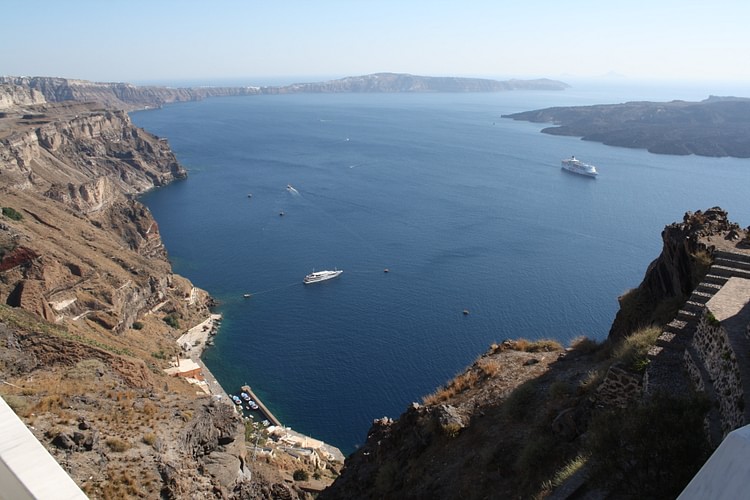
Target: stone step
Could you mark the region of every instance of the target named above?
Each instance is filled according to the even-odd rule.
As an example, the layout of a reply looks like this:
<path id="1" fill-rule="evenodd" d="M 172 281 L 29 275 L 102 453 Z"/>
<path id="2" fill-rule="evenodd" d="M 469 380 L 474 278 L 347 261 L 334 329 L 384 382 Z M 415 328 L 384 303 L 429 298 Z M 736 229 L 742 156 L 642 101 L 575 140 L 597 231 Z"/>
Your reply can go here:
<path id="1" fill-rule="evenodd" d="M 680 309 L 677 314 L 677 318 L 684 321 L 697 323 L 700 317 L 697 312 L 685 309 Z"/>
<path id="2" fill-rule="evenodd" d="M 713 297 L 714 293 L 709 293 L 703 292 L 696 290 L 694 290 L 689 299 L 690 301 L 695 303 L 704 304 L 710 300 Z"/>
<path id="3" fill-rule="evenodd" d="M 726 280 L 721 283 L 716 283 L 708 282 L 704 280 L 696 286 L 695 291 L 697 291 L 713 295 L 719 291 L 722 287 Z"/>
<path id="4" fill-rule="evenodd" d="M 731 252 L 723 250 L 716 250 L 714 253 L 714 259 L 718 259 L 716 258 L 731 260 L 740 262 L 744 262 L 750 264 L 750 254 L 734 252 Z"/>
<path id="5" fill-rule="evenodd" d="M 716 263 L 710 267 L 710 272 L 715 275 L 724 276 L 728 278 L 731 277 L 738 277 L 743 278 L 750 279 L 750 270 L 741 269 L 736 267 L 730 266 L 725 265 L 720 263 Z"/>
<path id="6" fill-rule="evenodd" d="M 677 396 L 688 396 L 692 390 L 692 384 L 689 380 L 684 360 L 684 349 L 671 349 L 667 348 L 661 349 L 653 349 L 655 355 L 650 358 L 650 362 L 647 368 L 649 384 L 648 391 L 648 395 L 655 395 L 661 392 Z"/>
<path id="7" fill-rule="evenodd" d="M 705 304 L 689 299 L 682 306 L 681 310 L 697 313 L 695 314 L 699 316 L 705 308 Z"/>
<path id="8" fill-rule="evenodd" d="M 750 262 L 744 260 L 740 260 L 733 257 L 716 257 L 714 260 L 714 264 L 723 265 L 728 267 L 732 267 L 746 270 L 750 270 Z"/>
<path id="9" fill-rule="evenodd" d="M 708 273 L 704 278 L 702 284 L 709 284 L 721 286 L 725 284 L 728 280 L 728 276 L 721 276 L 714 274 Z"/>
<path id="10" fill-rule="evenodd" d="M 664 327 L 664 332 L 670 333 L 684 337 L 692 338 L 696 325 L 695 321 L 686 321 L 682 319 L 676 318 L 669 323 Z"/>
<path id="11" fill-rule="evenodd" d="M 692 338 L 688 335 L 682 335 L 666 330 L 656 339 L 655 345 L 668 349 L 683 351 Z"/>

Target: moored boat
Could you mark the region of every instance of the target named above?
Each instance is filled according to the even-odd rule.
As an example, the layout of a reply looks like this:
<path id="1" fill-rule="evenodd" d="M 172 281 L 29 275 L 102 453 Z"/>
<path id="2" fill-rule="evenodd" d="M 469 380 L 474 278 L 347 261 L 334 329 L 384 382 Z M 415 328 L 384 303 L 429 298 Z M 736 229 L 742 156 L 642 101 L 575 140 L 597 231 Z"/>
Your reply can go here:
<path id="1" fill-rule="evenodd" d="M 328 270 L 320 271 L 309 274 L 304 278 L 303 283 L 308 284 L 314 283 L 331 279 L 338 277 L 339 275 L 343 273 L 343 270 L 338 270 L 336 269 L 332 271 Z"/>
<path id="2" fill-rule="evenodd" d="M 571 156 L 571 158 L 562 160 L 562 169 L 577 174 L 594 178 L 598 175 L 598 173 L 595 166 L 587 164 L 575 158 L 575 156 Z"/>

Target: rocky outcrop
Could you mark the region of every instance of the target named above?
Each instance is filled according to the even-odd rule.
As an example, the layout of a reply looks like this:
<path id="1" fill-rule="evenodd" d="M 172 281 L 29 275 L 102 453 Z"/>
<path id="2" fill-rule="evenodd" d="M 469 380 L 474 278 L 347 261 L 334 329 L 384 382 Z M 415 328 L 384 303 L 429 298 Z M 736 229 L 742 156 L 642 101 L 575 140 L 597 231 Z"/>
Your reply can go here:
<path id="1" fill-rule="evenodd" d="M 750 99 L 744 98 L 712 96 L 701 102 L 674 101 L 668 102 L 630 102 L 621 104 L 549 108 L 507 115 L 503 117 L 540 123 L 554 123 L 555 126 L 542 129 L 543 133 L 555 135 L 572 136 L 613 146 L 646 149 L 650 152 L 661 154 L 749 158 L 750 151 Z"/>
<path id="2" fill-rule="evenodd" d="M 706 272 L 711 260 L 712 239 L 718 240 L 729 231 L 739 229 L 738 225 L 729 221 L 726 212 L 717 207 L 702 212 L 686 213 L 682 222 L 667 225 L 662 233 L 663 248 L 660 255 L 649 265 L 642 282 L 638 287 L 619 298 L 621 307 L 616 316 L 609 333 L 609 338 L 614 340 L 621 339 L 637 329 L 657 322 L 662 319 L 664 324 L 673 318 L 668 314 L 661 318 L 654 317 L 658 310 L 670 301 L 676 306 L 685 301 Z"/>
<path id="3" fill-rule="evenodd" d="M 0 84 L 0 112 L 9 109 L 32 105 L 42 104 L 46 102 L 43 93 L 26 85 L 4 84 Z"/>

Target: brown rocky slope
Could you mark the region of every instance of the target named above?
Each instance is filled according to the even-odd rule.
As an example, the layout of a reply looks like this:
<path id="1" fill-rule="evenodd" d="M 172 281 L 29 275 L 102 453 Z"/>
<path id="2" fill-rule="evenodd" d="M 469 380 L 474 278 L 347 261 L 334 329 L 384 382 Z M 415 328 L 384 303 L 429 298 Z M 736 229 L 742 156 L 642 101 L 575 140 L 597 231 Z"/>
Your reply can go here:
<path id="1" fill-rule="evenodd" d="M 302 498 L 308 495 L 277 471 L 275 463 L 249 463 L 246 458 L 245 427 L 230 406 L 196 393 L 195 387 L 163 373 L 177 349 L 175 341 L 185 328 L 201 323 L 209 315 L 210 296 L 171 270 L 155 219 L 134 196 L 187 176 L 165 141 L 133 126 L 125 112 L 104 108 L 99 104 L 72 102 L 48 103 L 35 92 L 14 87 L 0 92 L 7 99 L 0 115 L 0 333 L 0 394 L 91 498 Z"/>

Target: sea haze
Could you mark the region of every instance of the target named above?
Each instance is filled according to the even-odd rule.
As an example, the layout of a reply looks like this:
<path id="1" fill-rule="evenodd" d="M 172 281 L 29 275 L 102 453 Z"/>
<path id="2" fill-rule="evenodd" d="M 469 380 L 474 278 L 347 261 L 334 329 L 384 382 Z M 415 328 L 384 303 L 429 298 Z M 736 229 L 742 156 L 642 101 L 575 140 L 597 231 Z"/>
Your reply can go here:
<path id="1" fill-rule="evenodd" d="M 366 94 L 292 95 L 217 98 L 131 114 L 135 124 L 168 139 L 180 162 L 191 172 L 188 178 L 142 197 L 155 215 L 175 270 L 218 298 L 224 321 L 215 345 L 203 357 L 227 391 L 249 383 L 284 424 L 350 451 L 363 442 L 373 418 L 398 416 L 408 405 L 437 388 L 487 350 L 490 344 L 508 338 L 555 338 L 565 344 L 580 334 L 604 340 L 617 309 L 617 295 L 639 283 L 647 266 L 661 251 L 660 231 L 685 212 L 720 205 L 742 226 L 750 223 L 745 187 L 750 179 L 749 160 L 662 156 L 540 133 L 541 125 L 501 119 L 499 115 L 550 106 L 622 102 L 621 92 L 609 99 L 597 92 L 514 92 L 487 94 Z M 600 177 L 594 180 L 561 171 L 560 160 L 573 154 L 599 167 Z M 307 286 L 301 280 L 311 270 L 344 269 L 339 279 Z"/>

